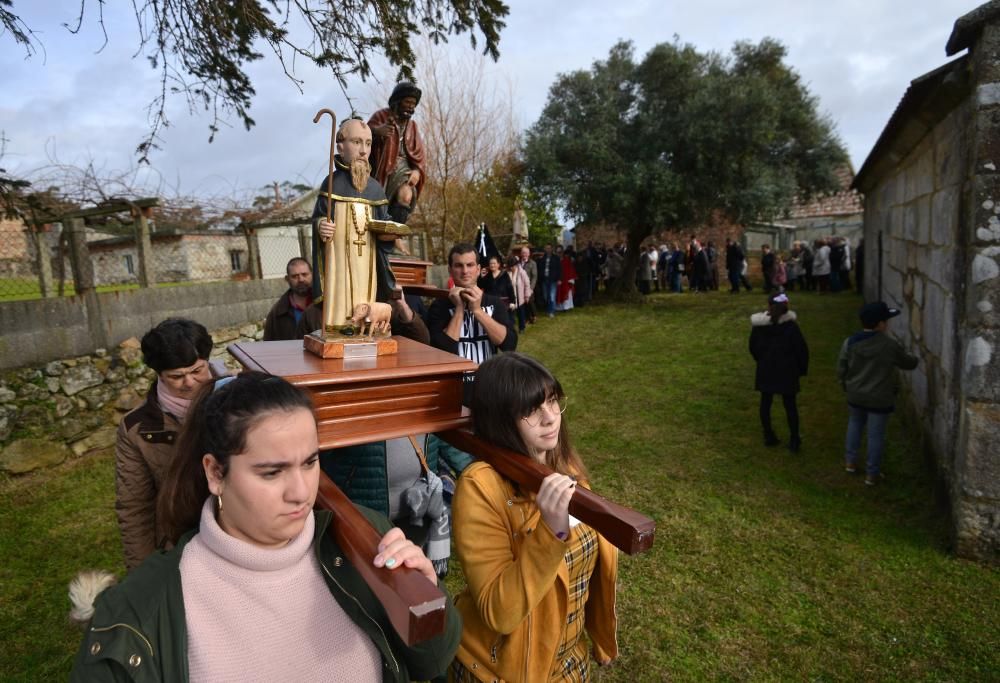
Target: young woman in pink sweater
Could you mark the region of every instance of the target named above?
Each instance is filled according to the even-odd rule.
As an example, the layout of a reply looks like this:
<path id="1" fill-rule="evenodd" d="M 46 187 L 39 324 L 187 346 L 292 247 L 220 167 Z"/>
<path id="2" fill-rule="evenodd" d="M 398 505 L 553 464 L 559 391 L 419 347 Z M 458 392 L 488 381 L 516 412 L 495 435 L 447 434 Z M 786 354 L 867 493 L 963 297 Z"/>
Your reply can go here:
<path id="1" fill-rule="evenodd" d="M 176 457 L 159 500 L 159 511 L 175 546 L 171 551 L 154 553 L 122 583 L 99 594 L 71 681 L 153 680 L 158 681 L 368 681 L 428 679 L 447 668 L 459 641 L 461 622 L 450 603 L 445 634 L 408 648 L 394 632 L 383 609 L 327 532 L 331 513 L 313 510 L 320 474 L 316 425 L 308 396 L 281 379 L 255 372 L 207 385 L 189 413 Z M 384 535 L 373 564 L 390 569 L 405 565 L 419 570 L 434 584 L 438 581 L 431 562 L 380 514 L 361 510 Z"/>

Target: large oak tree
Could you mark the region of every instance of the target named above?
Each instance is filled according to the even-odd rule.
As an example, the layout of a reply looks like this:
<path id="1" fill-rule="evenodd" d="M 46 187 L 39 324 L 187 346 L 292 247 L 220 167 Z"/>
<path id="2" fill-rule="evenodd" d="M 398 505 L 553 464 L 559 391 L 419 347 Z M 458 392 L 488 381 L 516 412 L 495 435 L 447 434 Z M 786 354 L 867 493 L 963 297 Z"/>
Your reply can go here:
<path id="1" fill-rule="evenodd" d="M 770 38 L 756 44 L 737 42 L 730 56 L 699 52 L 692 46 L 676 42 L 657 45 L 638 63 L 630 43 L 615 44 L 606 60 L 595 62 L 589 70 L 560 75 L 551 88 L 543 113 L 525 136 L 524 153 L 529 187 L 559 206 L 566 216 L 581 222 L 604 222 L 628 230 L 628 250 L 622 287 L 633 291 L 640 242 L 655 231 L 698 226 L 720 212 L 737 224 L 773 217 L 798 197 L 837 189 L 834 171 L 847 158 L 829 120 L 817 112 L 817 103 L 793 69 L 784 63 L 785 48 Z"/>

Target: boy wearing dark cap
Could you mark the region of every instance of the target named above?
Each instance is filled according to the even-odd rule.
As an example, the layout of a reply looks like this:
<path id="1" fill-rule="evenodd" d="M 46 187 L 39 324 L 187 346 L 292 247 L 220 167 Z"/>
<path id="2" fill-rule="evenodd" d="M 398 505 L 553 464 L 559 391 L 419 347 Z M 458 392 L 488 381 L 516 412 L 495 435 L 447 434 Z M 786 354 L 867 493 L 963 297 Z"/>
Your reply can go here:
<path id="1" fill-rule="evenodd" d="M 838 377 L 846 393 L 849 407 L 849 419 L 846 438 L 846 472 L 855 473 L 862 432 L 868 426 L 868 458 L 865 482 L 868 486 L 877 484 L 881 477 L 880 467 L 884 449 L 886 425 L 893 410 L 898 384 L 896 368 L 911 370 L 917 366 L 918 358 L 905 351 L 899 342 L 885 334 L 889 319 L 899 315 L 901 311 L 888 307 L 882 300 L 864 305 L 860 311 L 860 318 L 864 329 L 844 341 L 838 360 Z"/>

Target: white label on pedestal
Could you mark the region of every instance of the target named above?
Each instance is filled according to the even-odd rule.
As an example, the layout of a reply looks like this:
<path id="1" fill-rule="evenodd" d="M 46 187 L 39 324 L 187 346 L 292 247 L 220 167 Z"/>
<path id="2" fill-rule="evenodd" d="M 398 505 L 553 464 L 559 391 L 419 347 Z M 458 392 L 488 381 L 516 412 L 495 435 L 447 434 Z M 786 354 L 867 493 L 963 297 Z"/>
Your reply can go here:
<path id="1" fill-rule="evenodd" d="M 377 356 L 377 343 L 344 343 L 344 359 L 362 358 L 373 357 Z"/>

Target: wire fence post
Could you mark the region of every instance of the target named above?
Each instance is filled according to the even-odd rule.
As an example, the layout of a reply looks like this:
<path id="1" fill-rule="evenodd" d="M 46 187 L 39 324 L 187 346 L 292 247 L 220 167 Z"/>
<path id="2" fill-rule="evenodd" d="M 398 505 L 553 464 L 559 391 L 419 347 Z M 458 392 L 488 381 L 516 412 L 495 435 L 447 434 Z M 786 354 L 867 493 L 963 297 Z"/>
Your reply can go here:
<path id="1" fill-rule="evenodd" d="M 300 257 L 306 259 L 309 263 L 311 269 L 313 265 L 311 262 L 311 235 L 310 226 L 304 225 L 299 225 L 297 229 L 298 238 L 300 253 Z"/>
<path id="2" fill-rule="evenodd" d="M 31 224 L 28 228 L 35 246 L 37 271 L 39 280 L 40 295 L 44 298 L 50 298 L 54 296 L 54 285 L 51 260 L 51 249 L 48 242 L 47 233 L 50 226 L 46 224 Z"/>
<path id="3" fill-rule="evenodd" d="M 258 280 L 262 278 L 261 269 L 259 247 L 256 231 L 243 223 L 242 226 L 246 237 L 248 248 L 248 271 L 251 279 Z"/>
<path id="4" fill-rule="evenodd" d="M 82 218 L 64 218 L 64 226 L 68 231 L 70 258 L 76 294 L 79 295 L 95 287 L 94 269 L 86 239 L 86 229 Z"/>
<path id="5" fill-rule="evenodd" d="M 133 219 L 138 260 L 138 281 L 141 288 L 148 288 L 154 286 L 156 282 L 153 266 L 153 254 L 148 220 L 152 213 L 152 206 L 145 207 L 132 207 L 131 211 Z"/>

